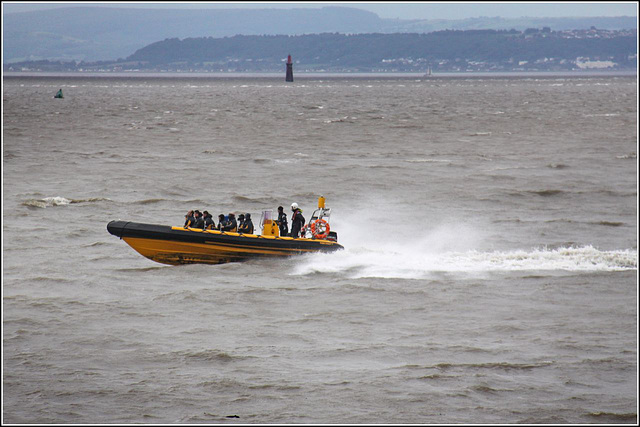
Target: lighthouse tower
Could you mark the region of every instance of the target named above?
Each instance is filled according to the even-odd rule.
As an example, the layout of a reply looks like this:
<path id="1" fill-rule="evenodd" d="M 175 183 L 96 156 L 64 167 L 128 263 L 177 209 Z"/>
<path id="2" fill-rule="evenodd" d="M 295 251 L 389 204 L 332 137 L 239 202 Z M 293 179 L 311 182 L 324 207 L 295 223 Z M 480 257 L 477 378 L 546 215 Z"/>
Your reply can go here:
<path id="1" fill-rule="evenodd" d="M 293 77 L 292 62 L 291 55 L 288 55 L 288 58 L 286 66 L 286 82 L 293 82 Z"/>

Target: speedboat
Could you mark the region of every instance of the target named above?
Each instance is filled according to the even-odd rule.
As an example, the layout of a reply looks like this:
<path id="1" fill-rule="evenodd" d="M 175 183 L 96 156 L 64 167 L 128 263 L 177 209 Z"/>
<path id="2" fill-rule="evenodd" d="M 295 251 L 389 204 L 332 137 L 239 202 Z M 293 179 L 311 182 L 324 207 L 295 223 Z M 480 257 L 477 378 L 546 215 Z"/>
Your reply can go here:
<path id="1" fill-rule="evenodd" d="M 303 229 L 303 237 L 297 238 L 279 235 L 279 228 L 274 219 L 272 210 L 263 210 L 260 225 L 262 229 L 260 234 L 246 234 L 235 232 L 139 223 L 118 220 L 109 222 L 107 228 L 109 233 L 122 239 L 140 254 L 156 262 L 173 265 L 198 263 L 215 264 L 243 261 L 261 257 L 278 257 L 317 252 L 331 252 L 345 248 L 337 243 L 337 233 L 330 231 L 329 219 L 331 210 L 325 207 L 325 199 L 321 195 L 318 205 L 309 222 Z"/>

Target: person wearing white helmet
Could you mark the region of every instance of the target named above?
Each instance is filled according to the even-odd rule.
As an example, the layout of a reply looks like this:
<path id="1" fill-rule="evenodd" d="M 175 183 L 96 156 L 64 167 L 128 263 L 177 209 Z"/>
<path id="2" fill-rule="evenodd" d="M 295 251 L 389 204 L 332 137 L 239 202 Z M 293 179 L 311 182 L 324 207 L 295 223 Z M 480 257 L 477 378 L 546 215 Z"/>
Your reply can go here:
<path id="1" fill-rule="evenodd" d="M 302 214 L 302 210 L 298 206 L 298 204 L 294 202 L 291 206 L 291 209 L 293 213 L 291 219 L 291 223 L 292 223 L 290 236 L 295 238 L 299 237 L 300 231 L 305 223 L 305 219 Z"/>

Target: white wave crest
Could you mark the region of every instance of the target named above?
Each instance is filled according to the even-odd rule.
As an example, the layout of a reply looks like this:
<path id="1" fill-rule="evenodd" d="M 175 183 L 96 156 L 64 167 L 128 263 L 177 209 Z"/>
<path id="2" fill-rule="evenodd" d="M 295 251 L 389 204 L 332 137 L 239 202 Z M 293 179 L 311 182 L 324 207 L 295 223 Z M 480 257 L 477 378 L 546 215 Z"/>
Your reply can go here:
<path id="1" fill-rule="evenodd" d="M 105 201 L 111 201 L 107 198 L 99 198 L 77 199 L 68 199 L 64 197 L 58 196 L 54 197 L 46 197 L 42 199 L 30 199 L 23 202 L 22 205 L 29 207 L 45 208 L 50 207 L 61 206 L 65 206 L 70 204 L 83 203 L 89 203 Z"/>
<path id="2" fill-rule="evenodd" d="M 22 205 L 41 208 L 56 206 L 60 206 L 72 204 L 72 200 L 64 198 L 65 197 L 56 196 L 54 197 L 47 197 L 39 200 L 35 199 L 28 200 L 22 203 L 24 204 Z"/>

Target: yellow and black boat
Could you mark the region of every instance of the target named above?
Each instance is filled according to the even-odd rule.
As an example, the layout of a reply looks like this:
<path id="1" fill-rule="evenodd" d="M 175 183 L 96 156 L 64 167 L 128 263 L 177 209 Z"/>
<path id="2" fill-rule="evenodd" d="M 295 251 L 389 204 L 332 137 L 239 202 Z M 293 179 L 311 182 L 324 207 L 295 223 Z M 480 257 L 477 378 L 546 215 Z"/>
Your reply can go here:
<path id="1" fill-rule="evenodd" d="M 272 210 L 263 211 L 261 222 L 262 234 L 246 234 L 235 232 L 199 229 L 121 221 L 111 221 L 107 226 L 108 232 L 120 238 L 142 255 L 156 262 L 173 265 L 197 263 L 217 264 L 241 261 L 262 257 L 278 257 L 317 252 L 332 252 L 343 248 L 337 241 L 337 234 L 330 231 L 329 223 L 330 209 L 324 208 L 324 198 L 320 196 L 318 209 L 314 213 L 304 231 L 304 237 L 298 238 L 279 236 L 279 229 L 272 216 Z"/>

